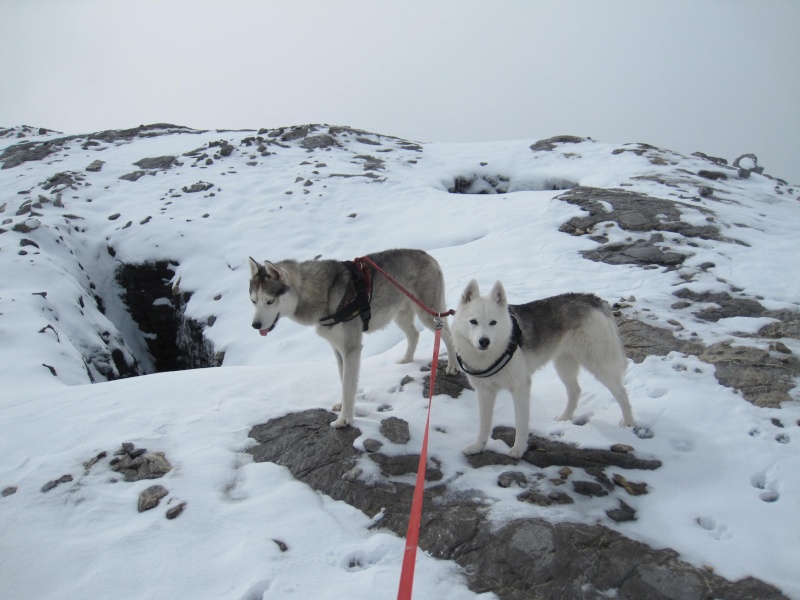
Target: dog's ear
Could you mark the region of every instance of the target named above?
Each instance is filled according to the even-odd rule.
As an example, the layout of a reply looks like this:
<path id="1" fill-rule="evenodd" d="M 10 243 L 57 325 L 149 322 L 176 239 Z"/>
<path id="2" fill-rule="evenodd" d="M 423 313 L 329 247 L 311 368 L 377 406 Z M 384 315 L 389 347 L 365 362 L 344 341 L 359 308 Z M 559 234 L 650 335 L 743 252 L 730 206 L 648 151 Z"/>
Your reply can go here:
<path id="1" fill-rule="evenodd" d="M 500 281 L 497 281 L 492 289 L 490 297 L 500 306 L 507 306 L 507 298 L 506 293 L 502 284 Z"/>
<path id="2" fill-rule="evenodd" d="M 460 303 L 463 305 L 468 303 L 480 296 L 480 292 L 478 284 L 476 280 L 472 279 L 469 283 L 465 289 L 462 294 Z"/>
<path id="3" fill-rule="evenodd" d="M 261 266 L 256 260 L 251 257 L 249 257 L 249 263 L 251 275 L 251 278 L 256 276 L 256 275 L 262 267 Z"/>
<path id="4" fill-rule="evenodd" d="M 265 261 L 264 266 L 268 278 L 273 279 L 277 281 L 286 281 L 286 274 L 284 270 L 270 261 Z"/>

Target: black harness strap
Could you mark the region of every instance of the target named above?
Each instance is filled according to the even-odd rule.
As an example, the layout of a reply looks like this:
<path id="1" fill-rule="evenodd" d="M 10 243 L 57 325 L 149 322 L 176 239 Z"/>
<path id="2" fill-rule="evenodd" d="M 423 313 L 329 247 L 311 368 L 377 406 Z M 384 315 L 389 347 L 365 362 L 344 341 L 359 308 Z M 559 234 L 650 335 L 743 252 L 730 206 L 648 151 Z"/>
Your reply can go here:
<path id="1" fill-rule="evenodd" d="M 522 342 L 522 333 L 517 321 L 513 315 L 509 315 L 512 322 L 512 333 L 505 351 L 494 363 L 485 370 L 481 371 L 474 371 L 469 368 L 457 353 L 456 358 L 462 370 L 469 375 L 479 378 L 487 378 L 499 372 L 506 366 L 513 356 L 518 347 Z"/>
<path id="2" fill-rule="evenodd" d="M 354 319 L 357 315 L 361 317 L 363 332 L 368 330 L 371 313 L 370 304 L 372 292 L 372 274 L 367 265 L 358 259 L 354 261 L 343 261 L 351 275 L 344 297 L 335 313 L 321 318 L 318 323 L 323 326 L 331 326 Z"/>

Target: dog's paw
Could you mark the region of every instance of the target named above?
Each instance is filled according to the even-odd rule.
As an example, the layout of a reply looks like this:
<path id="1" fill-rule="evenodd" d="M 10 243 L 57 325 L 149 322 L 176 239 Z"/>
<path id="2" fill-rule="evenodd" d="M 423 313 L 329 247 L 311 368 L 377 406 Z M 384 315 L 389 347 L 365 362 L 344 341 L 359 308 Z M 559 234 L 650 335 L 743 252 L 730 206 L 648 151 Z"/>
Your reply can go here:
<path id="1" fill-rule="evenodd" d="M 634 427 L 636 424 L 634 420 L 633 419 L 629 420 L 627 420 L 623 418 L 622 420 L 621 418 L 620 423 L 619 422 L 620 427 Z"/>
<path id="2" fill-rule="evenodd" d="M 413 361 L 413 357 L 409 358 L 407 357 L 403 357 L 396 362 L 396 364 L 407 364 Z"/>
<path id="3" fill-rule="evenodd" d="M 472 455 L 477 454 L 483 451 L 485 447 L 485 443 L 476 442 L 465 448 L 461 451 L 466 455 Z"/>
<path id="4" fill-rule="evenodd" d="M 519 446 L 516 445 L 511 448 L 509 452 L 509 456 L 515 459 L 520 459 L 527 450 L 527 445 L 523 445 Z"/>
<path id="5" fill-rule="evenodd" d="M 449 361 L 446 370 L 446 374 L 449 375 L 457 375 L 460 371 L 455 361 L 451 361 L 450 363 Z"/>
<path id="6" fill-rule="evenodd" d="M 573 414 L 569 414 L 565 412 L 558 416 L 558 417 L 554 420 L 564 422 L 562 421 L 567 421 L 571 420 Z"/>
<path id="7" fill-rule="evenodd" d="M 336 412 L 340 412 L 342 408 L 342 403 L 336 403 L 332 408 L 332 410 Z"/>
<path id="8" fill-rule="evenodd" d="M 330 424 L 332 427 L 337 429 L 349 426 L 351 423 L 351 419 L 345 418 L 344 414 Z"/>

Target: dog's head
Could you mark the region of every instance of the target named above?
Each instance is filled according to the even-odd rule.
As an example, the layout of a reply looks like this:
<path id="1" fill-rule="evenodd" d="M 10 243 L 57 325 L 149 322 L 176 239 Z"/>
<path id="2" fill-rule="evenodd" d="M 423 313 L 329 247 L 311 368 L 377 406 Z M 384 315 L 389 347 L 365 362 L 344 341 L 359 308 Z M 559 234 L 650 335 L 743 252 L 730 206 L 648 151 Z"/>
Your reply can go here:
<path id="1" fill-rule="evenodd" d="M 250 298 L 255 310 L 252 323 L 252 328 L 259 330 L 260 335 L 265 336 L 273 330 L 282 313 L 286 315 L 292 315 L 296 306 L 290 306 L 288 278 L 286 271 L 278 266 L 268 261 L 260 264 L 252 258 L 248 258 L 251 272 L 250 285 Z"/>
<path id="2" fill-rule="evenodd" d="M 477 281 L 473 279 L 467 286 L 462 294 L 454 322 L 454 333 L 466 339 L 473 348 L 482 351 L 500 348 L 505 349 L 512 332 L 512 325 L 508 309 L 507 297 L 502 283 L 497 280 L 488 296 L 481 296 Z"/>

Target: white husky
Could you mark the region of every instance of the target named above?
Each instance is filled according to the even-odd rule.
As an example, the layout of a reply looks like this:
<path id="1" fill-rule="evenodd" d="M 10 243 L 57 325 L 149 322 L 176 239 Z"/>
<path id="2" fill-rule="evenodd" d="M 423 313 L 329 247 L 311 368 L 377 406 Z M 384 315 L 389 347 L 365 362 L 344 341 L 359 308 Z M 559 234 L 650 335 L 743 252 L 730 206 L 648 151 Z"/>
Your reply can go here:
<path id="1" fill-rule="evenodd" d="M 400 363 L 409 363 L 413 358 L 419 336 L 414 320 L 415 314 L 426 327 L 433 330 L 435 326 L 434 318 L 414 303 L 390 282 L 366 263 L 320 260 L 299 262 L 292 260 L 259 263 L 250 257 L 250 297 L 255 309 L 252 326 L 265 336 L 275 328 L 280 317 L 285 316 L 301 324 L 314 326 L 318 334 L 329 342 L 334 351 L 342 385 L 341 404 L 334 405 L 334 410 L 341 410 L 341 415 L 332 425 L 340 428 L 353 422 L 355 397 L 360 366 L 363 332 L 369 332 L 386 327 L 393 319 L 407 337 L 407 349 Z M 370 254 L 370 259 L 431 310 L 441 312 L 445 310 L 444 278 L 440 266 L 434 258 L 421 250 L 397 249 Z M 449 326 L 444 322 L 441 336 L 450 358 L 447 373 L 458 372 Z"/>
<path id="2" fill-rule="evenodd" d="M 621 407 L 623 416 L 621 425 L 633 426 L 634 418 L 623 383 L 627 362 L 624 348 L 615 322 L 607 304 L 592 294 L 565 294 L 520 305 L 509 305 L 504 288 L 498 280 L 489 296 L 481 296 L 477 282 L 473 279 L 463 292 L 453 325 L 453 338 L 459 363 L 477 392 L 479 407 L 479 431 L 476 441 L 463 450 L 467 454 L 479 453 L 484 449 L 489 437 L 495 400 L 499 389 L 510 390 L 514 403 L 516 436 L 509 455 L 519 459 L 527 449 L 529 422 L 531 375 L 552 360 L 559 376 L 567 388 L 568 403 L 558 420 L 569 420 L 575 411 L 580 393 L 578 371 L 582 365 L 608 388 Z"/>

